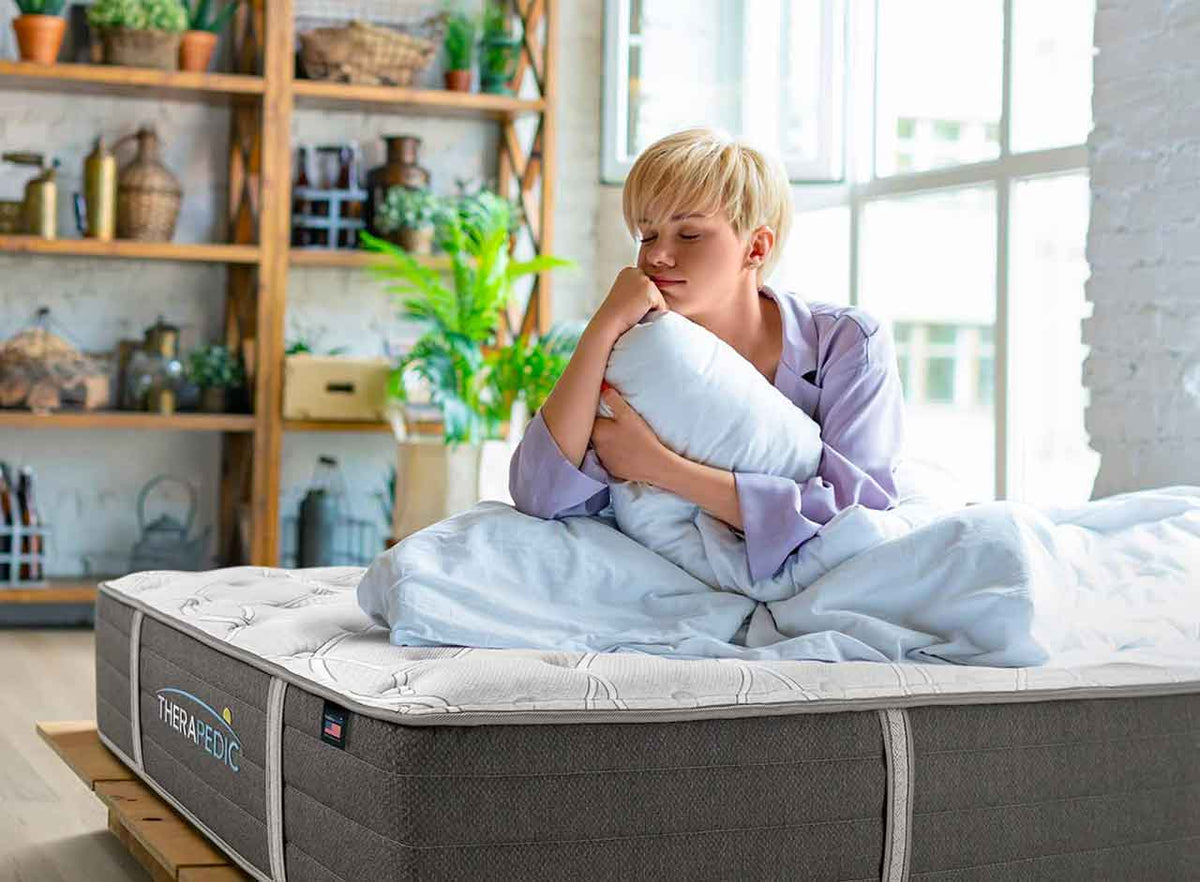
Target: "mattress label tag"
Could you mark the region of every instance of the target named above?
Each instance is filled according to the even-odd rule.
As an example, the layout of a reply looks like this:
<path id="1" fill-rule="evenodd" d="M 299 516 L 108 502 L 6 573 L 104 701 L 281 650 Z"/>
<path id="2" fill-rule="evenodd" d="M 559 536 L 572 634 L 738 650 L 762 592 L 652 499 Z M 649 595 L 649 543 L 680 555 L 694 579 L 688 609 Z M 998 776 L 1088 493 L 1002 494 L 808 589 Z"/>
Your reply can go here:
<path id="1" fill-rule="evenodd" d="M 346 728 L 348 717 L 346 710 L 326 700 L 324 704 L 321 740 L 340 749 L 344 749 L 345 743 Z"/>

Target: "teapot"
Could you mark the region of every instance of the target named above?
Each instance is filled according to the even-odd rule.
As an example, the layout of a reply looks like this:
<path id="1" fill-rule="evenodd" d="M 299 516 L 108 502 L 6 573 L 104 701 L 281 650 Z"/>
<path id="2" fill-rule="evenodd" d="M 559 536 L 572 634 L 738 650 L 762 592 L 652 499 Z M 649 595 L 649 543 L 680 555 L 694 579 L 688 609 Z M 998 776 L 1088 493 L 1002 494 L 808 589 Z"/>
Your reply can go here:
<path id="1" fill-rule="evenodd" d="M 169 475 L 160 475 L 146 484 L 140 492 L 138 500 L 138 518 L 141 537 L 133 547 L 130 562 L 130 572 L 149 570 L 175 570 L 194 571 L 206 569 L 210 563 L 207 552 L 212 527 L 206 528 L 202 534 L 190 538 L 198 501 L 196 492 L 190 483 Z M 185 488 L 189 495 L 189 506 L 183 522 L 166 512 L 147 525 L 145 508 L 148 497 L 154 488 L 164 482 L 174 483 Z"/>

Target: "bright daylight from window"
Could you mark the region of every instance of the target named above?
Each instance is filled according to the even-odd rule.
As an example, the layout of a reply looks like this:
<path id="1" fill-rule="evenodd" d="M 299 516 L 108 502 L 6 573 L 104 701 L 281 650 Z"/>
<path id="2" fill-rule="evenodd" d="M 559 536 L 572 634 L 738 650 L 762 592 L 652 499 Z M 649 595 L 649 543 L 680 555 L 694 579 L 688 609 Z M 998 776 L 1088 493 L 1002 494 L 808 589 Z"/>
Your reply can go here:
<path id="1" fill-rule="evenodd" d="M 626 75 L 627 99 L 609 119 L 606 170 L 617 170 L 657 137 L 695 123 L 718 126 L 780 151 L 795 183 L 796 223 L 771 283 L 797 290 L 810 300 L 858 304 L 889 325 L 895 338 L 908 415 L 907 456 L 942 471 L 976 501 L 1001 496 L 1033 502 L 1076 502 L 1089 498 L 1100 458 L 1087 446 L 1081 322 L 1086 317 L 1084 248 L 1089 212 L 1086 141 L 1091 125 L 1092 22 L 1095 0 L 1012 0 L 1007 47 L 1004 0 L 614 0 L 625 55 L 609 62 Z M 1005 55 L 1009 57 L 1009 112 L 1005 115 Z M 997 322 L 1007 314 L 1007 345 Z"/>

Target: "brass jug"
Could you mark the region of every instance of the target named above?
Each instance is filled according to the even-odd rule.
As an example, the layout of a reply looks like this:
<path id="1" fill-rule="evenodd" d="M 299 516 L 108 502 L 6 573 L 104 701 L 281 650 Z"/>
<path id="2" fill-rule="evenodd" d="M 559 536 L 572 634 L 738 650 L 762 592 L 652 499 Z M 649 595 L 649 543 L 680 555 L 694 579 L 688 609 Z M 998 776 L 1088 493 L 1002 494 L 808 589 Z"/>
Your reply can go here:
<path id="1" fill-rule="evenodd" d="M 59 162 L 55 159 L 50 167 L 46 167 L 44 154 L 31 152 L 16 151 L 3 153 L 0 158 L 15 164 L 31 165 L 41 170 L 40 174 L 28 181 L 25 188 L 23 208 L 25 231 L 29 234 L 48 239 L 55 239 L 57 235 L 57 187 L 56 172 Z"/>
<path id="2" fill-rule="evenodd" d="M 107 149 L 103 137 L 98 137 L 90 154 L 85 158 L 83 175 L 84 187 L 81 205 L 81 194 L 75 193 L 76 223 L 82 236 L 110 242 L 116 234 L 117 166 L 115 155 Z"/>

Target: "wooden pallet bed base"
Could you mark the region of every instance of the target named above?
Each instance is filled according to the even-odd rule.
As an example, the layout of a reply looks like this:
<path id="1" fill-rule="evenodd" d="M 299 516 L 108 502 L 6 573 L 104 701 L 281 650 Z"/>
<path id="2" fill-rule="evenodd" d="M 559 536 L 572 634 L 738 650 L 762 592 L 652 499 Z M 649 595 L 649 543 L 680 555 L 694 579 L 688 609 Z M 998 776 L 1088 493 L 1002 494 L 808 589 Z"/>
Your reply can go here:
<path id="1" fill-rule="evenodd" d="M 37 722 L 38 735 L 108 808 L 108 828 L 150 875 L 154 882 L 243 882 L 252 878 L 208 841 L 206 837 L 159 797 L 100 742 L 94 721 Z"/>

